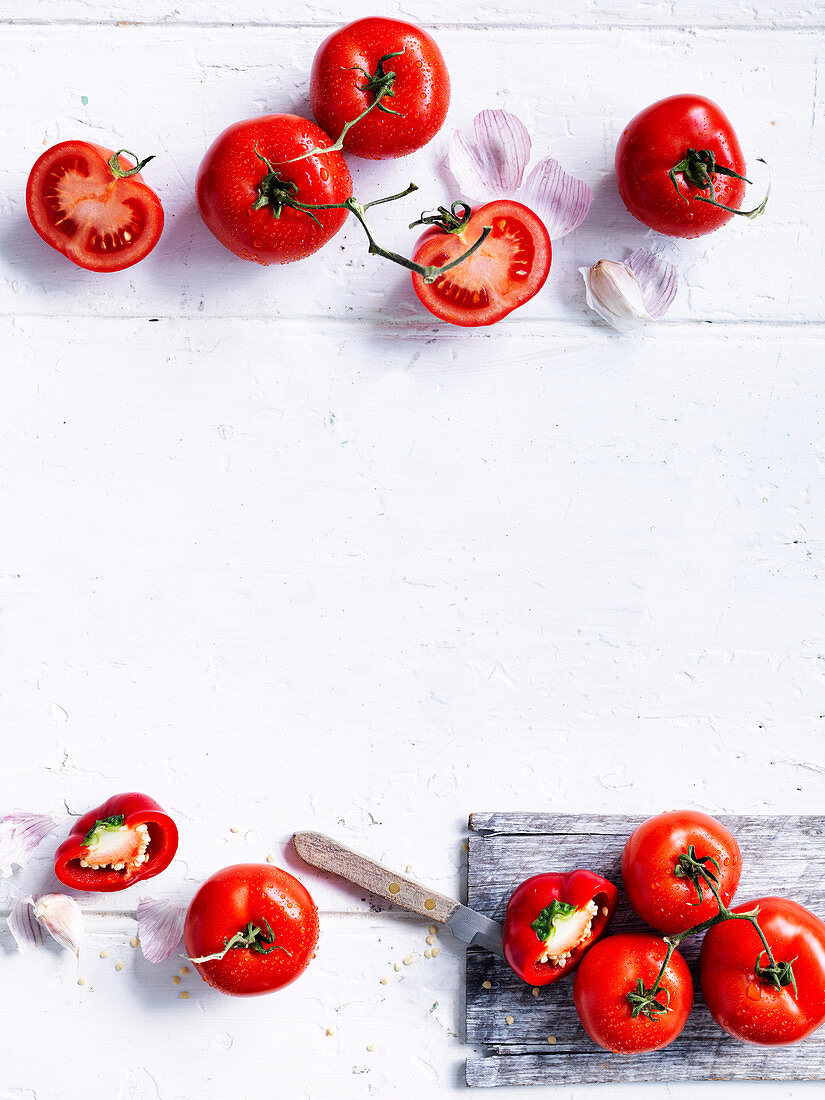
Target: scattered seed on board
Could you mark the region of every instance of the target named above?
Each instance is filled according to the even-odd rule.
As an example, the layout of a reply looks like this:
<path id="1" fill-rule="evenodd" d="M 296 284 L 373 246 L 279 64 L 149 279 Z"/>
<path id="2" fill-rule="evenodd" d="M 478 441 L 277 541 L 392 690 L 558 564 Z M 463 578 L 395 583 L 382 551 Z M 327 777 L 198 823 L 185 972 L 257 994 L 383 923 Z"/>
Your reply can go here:
<path id="1" fill-rule="evenodd" d="M 432 934 L 431 934 L 426 937 L 426 942 L 431 945 L 436 942 L 436 937 Z"/>
<path id="2" fill-rule="evenodd" d="M 438 929 L 436 925 L 431 925 L 429 928 L 429 934 L 434 936 L 438 934 Z"/>
<path id="3" fill-rule="evenodd" d="M 505 1017 L 505 1022 L 506 1022 L 508 1026 L 512 1026 L 514 1022 L 514 1017 L 510 1015 L 509 1015 Z"/>
<path id="4" fill-rule="evenodd" d="M 555 1045 L 557 1041 L 555 1036 L 552 1035 L 548 1037 L 547 1042 L 552 1045 Z"/>
<path id="5" fill-rule="evenodd" d="M 86 980 L 85 977 L 79 977 L 77 980 L 77 984 L 80 986 L 84 986 L 86 984 Z"/>
<path id="6" fill-rule="evenodd" d="M 486 990 L 490 990 L 492 987 L 492 982 L 488 980 L 485 980 L 482 984 L 482 988 Z"/>
<path id="7" fill-rule="evenodd" d="M 181 976 L 185 976 L 189 974 L 189 968 L 186 966 L 182 966 L 180 969 L 179 973 Z"/>
<path id="8" fill-rule="evenodd" d="M 109 951 L 104 949 L 100 951 L 100 959 L 104 959 L 109 957 Z"/>
<path id="9" fill-rule="evenodd" d="M 181 983 L 181 979 L 178 975 L 174 975 L 171 980 L 174 985 L 180 985 Z"/>
<path id="10" fill-rule="evenodd" d="M 373 1052 L 375 1049 L 375 1045 L 374 1043 L 371 1043 L 367 1044 L 366 1049 L 369 1052 Z"/>
<path id="11" fill-rule="evenodd" d="M 180 992 L 179 997 L 181 999 L 189 999 L 190 995 L 189 992 L 184 990 L 184 991 Z"/>
<path id="12" fill-rule="evenodd" d="M 428 959 L 432 957 L 432 952 L 428 947 L 424 952 L 424 957 Z"/>
<path id="13" fill-rule="evenodd" d="M 271 852 L 267 855 L 266 859 L 268 863 L 275 863 L 276 859 L 275 854 Z"/>
<path id="14" fill-rule="evenodd" d="M 234 834 L 236 834 L 240 831 L 238 827 L 234 825 L 230 827 L 230 832 Z"/>
<path id="15" fill-rule="evenodd" d="M 412 965 L 414 960 L 412 955 L 408 955 L 408 956 L 404 958 L 403 962 L 406 967 Z"/>
<path id="16" fill-rule="evenodd" d="M 115 968 L 118 972 L 122 971 L 124 967 L 124 963 L 121 961 L 117 961 L 115 964 Z"/>
<path id="17" fill-rule="evenodd" d="M 440 953 L 440 949 L 437 945 L 432 948 L 432 956 L 435 957 Z"/>
<path id="18" fill-rule="evenodd" d="M 130 939 L 130 944 L 132 948 L 137 948 L 139 945 L 139 938 L 137 937 L 132 937 L 131 941 Z"/>
<path id="19" fill-rule="evenodd" d="M 329 1027 L 326 1031 L 326 1035 L 329 1036 L 334 1036 L 335 1034 L 335 1028 L 333 1027 Z"/>
<path id="20" fill-rule="evenodd" d="M 380 979 L 380 984 L 385 985 L 389 984 L 389 978 L 385 976 Z"/>
<path id="21" fill-rule="evenodd" d="M 394 969 L 397 973 L 398 972 L 402 970 L 402 966 L 400 963 L 396 962 L 394 965 Z"/>
<path id="22" fill-rule="evenodd" d="M 533 987 L 532 992 L 533 996 L 537 998 L 540 994 L 540 988 L 538 987 Z"/>

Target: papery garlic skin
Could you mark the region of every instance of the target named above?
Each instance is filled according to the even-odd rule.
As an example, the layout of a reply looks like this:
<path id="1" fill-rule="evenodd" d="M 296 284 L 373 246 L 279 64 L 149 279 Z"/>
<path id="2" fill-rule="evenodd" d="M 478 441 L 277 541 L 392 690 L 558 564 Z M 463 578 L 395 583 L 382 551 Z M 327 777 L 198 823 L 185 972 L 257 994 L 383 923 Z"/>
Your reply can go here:
<path id="1" fill-rule="evenodd" d="M 76 900 L 66 894 L 52 893 L 35 898 L 33 902 L 33 915 L 58 943 L 77 954 L 84 936 L 84 923 L 82 911 Z"/>
<path id="2" fill-rule="evenodd" d="M 21 811 L 13 811 L 0 819 L 0 879 L 12 875 L 14 866 L 25 868 L 29 860 L 44 838 L 57 827 L 58 821 L 54 815 L 29 813 Z"/>
<path id="3" fill-rule="evenodd" d="M 645 306 L 641 288 L 635 277 L 623 263 L 601 259 L 588 268 L 579 269 L 585 282 L 587 302 L 589 306 L 611 325 L 622 330 L 634 329 L 652 319 Z"/>

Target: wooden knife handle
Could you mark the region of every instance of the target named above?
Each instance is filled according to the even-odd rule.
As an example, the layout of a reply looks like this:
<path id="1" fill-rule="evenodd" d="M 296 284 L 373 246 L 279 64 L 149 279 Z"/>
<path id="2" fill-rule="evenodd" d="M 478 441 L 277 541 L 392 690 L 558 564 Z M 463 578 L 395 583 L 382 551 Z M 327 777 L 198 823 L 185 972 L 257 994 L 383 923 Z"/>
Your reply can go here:
<path id="1" fill-rule="evenodd" d="M 320 869 L 331 872 L 406 910 L 411 911 L 439 923 L 446 923 L 451 915 L 460 907 L 460 903 L 435 891 L 430 890 L 403 875 L 397 874 L 326 836 L 315 832 L 298 832 L 293 835 L 293 846 L 304 861 Z"/>

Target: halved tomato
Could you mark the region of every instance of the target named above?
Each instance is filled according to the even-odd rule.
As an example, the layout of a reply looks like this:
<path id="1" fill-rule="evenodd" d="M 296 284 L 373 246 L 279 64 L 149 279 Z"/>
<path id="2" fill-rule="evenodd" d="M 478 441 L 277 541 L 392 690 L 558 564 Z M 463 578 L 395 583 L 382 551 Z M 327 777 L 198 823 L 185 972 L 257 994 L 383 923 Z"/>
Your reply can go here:
<path id="1" fill-rule="evenodd" d="M 27 212 L 32 225 L 43 240 L 78 266 L 94 271 L 109 272 L 125 269 L 140 261 L 153 249 L 161 234 L 164 218 L 160 200 L 143 181 L 138 170 L 146 161 L 132 165 L 123 156 L 125 150 L 115 152 L 85 141 L 66 141 L 55 145 L 41 155 L 30 172 L 26 193 Z"/>
<path id="2" fill-rule="evenodd" d="M 513 200 L 504 199 L 491 202 L 477 209 L 459 231 L 451 232 L 435 227 L 428 230 L 417 243 L 414 259 L 419 265 L 439 267 L 455 259 L 478 239 L 487 225 L 493 229 L 482 245 L 466 259 L 428 284 L 420 274 L 412 273 L 412 281 L 416 294 L 428 310 L 441 319 L 460 326 L 481 326 L 493 324 L 533 297 L 545 283 L 550 269 L 552 256 L 551 242 L 543 222 L 527 207 Z"/>

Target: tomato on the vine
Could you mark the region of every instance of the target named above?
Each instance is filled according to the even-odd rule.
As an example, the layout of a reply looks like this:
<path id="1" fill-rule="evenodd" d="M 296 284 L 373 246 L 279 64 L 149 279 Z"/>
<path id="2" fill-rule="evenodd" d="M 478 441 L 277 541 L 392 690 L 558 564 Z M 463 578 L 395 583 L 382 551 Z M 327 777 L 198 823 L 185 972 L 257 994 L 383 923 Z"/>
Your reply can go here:
<path id="1" fill-rule="evenodd" d="M 622 873 L 629 904 L 643 920 L 654 928 L 667 934 L 679 933 L 715 916 L 720 910 L 706 881 L 697 872 L 696 863 L 713 877 L 723 903 L 729 905 L 738 887 L 741 871 L 741 853 L 737 842 L 728 829 L 710 816 L 697 811 L 672 811 L 649 819 L 635 829 L 626 843 L 622 857 Z"/>
<path id="2" fill-rule="evenodd" d="M 408 155 L 431 141 L 444 122 L 450 101 L 450 80 L 442 54 L 430 35 L 411 24 L 394 19 L 371 17 L 358 20 L 334 32 L 320 46 L 313 61 L 310 85 L 310 97 L 314 116 L 323 130 L 337 138 L 348 124 L 358 118 L 380 97 L 380 103 L 346 133 L 342 145 L 348 152 L 364 158 L 385 159 Z"/>
<path id="3" fill-rule="evenodd" d="M 126 269 L 146 257 L 156 244 L 161 234 L 164 222 L 162 206 L 157 196 L 143 181 L 139 171 L 152 157 L 140 162 L 126 150 L 113 151 L 89 142 L 72 140 L 56 144 L 41 155 L 30 171 L 26 190 L 26 209 L 32 225 L 43 240 L 78 266 L 95 272 L 112 272 Z M 124 153 L 136 161 L 133 166 L 124 157 Z"/>
<path id="4" fill-rule="evenodd" d="M 288 204 L 292 200 L 312 205 L 342 203 L 352 195 L 352 179 L 340 151 L 319 152 L 334 143 L 314 122 L 294 115 L 274 114 L 241 121 L 223 131 L 206 152 L 198 171 L 196 187 L 198 205 L 205 224 L 225 247 L 243 259 L 263 264 L 292 262 L 309 256 L 329 241 L 342 228 L 348 213 L 346 209 L 304 211 Z"/>
<path id="5" fill-rule="evenodd" d="M 654 103 L 635 116 L 624 129 L 617 144 L 615 164 L 619 193 L 628 211 L 647 226 L 669 236 L 693 238 L 715 231 L 741 211 L 745 190 L 746 164 L 739 142 L 730 121 L 715 103 L 699 95 L 674 95 Z M 764 204 L 750 213 L 752 217 L 764 208 Z"/>
<path id="6" fill-rule="evenodd" d="M 631 999 L 641 997 L 640 985 L 647 991 L 653 990 L 668 948 L 662 938 L 642 933 L 622 933 L 600 940 L 584 956 L 576 972 L 574 987 L 575 1007 L 584 1030 L 595 1043 L 614 1053 L 633 1054 L 657 1050 L 672 1043 L 683 1029 L 693 1004 L 693 984 L 688 966 L 678 951 L 673 951 L 655 998 L 656 1003 L 647 1012 Z"/>
<path id="7" fill-rule="evenodd" d="M 764 1045 L 784 1045 L 804 1039 L 825 1023 L 825 923 L 795 901 L 777 897 L 765 897 L 733 909 L 734 914 L 758 909 L 758 922 L 778 964 L 772 973 L 758 973 L 767 962 L 763 943 L 752 923 L 744 920 L 727 920 L 711 928 L 706 934 L 700 953 L 700 978 L 704 999 L 710 1013 L 722 1029 L 741 1041 Z"/>
<path id="8" fill-rule="evenodd" d="M 241 864 L 224 868 L 202 884 L 191 902 L 185 918 L 184 941 L 187 954 L 207 983 L 222 992 L 236 996 L 247 996 L 268 993 L 291 982 L 303 972 L 313 957 L 317 944 L 319 928 L 317 909 L 307 890 L 292 875 L 270 864 Z"/>
<path id="9" fill-rule="evenodd" d="M 423 234 L 415 249 L 414 261 L 425 266 L 439 267 L 454 260 L 480 237 L 485 227 L 492 227 L 489 236 L 467 259 L 428 283 L 417 273 L 411 274 L 415 292 L 427 309 L 438 318 L 460 326 L 481 326 L 493 324 L 533 297 L 545 283 L 551 266 L 552 250 L 550 238 L 542 221 L 527 207 L 513 200 L 499 199 L 478 208 L 468 220 L 461 220 L 459 229 L 448 231 L 434 225 Z"/>

